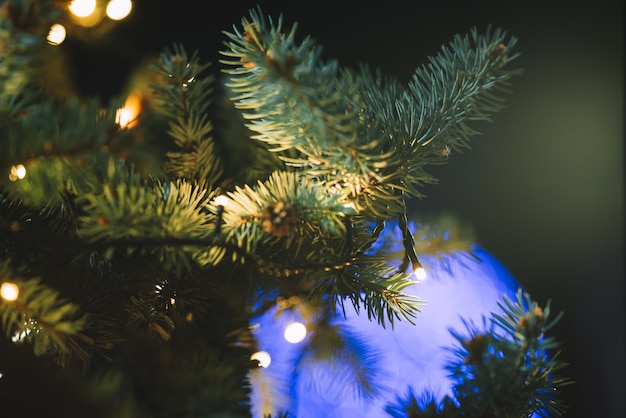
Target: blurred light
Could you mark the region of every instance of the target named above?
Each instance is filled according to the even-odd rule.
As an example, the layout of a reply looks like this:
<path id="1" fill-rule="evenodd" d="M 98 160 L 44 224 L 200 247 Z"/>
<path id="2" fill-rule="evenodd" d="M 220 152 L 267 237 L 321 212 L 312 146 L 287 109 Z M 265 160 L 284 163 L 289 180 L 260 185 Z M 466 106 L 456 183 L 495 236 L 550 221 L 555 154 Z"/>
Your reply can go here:
<path id="1" fill-rule="evenodd" d="M 284 334 L 284 338 L 290 343 L 294 344 L 303 341 L 306 336 L 307 330 L 305 326 L 301 323 L 297 322 L 291 322 L 285 329 Z"/>
<path id="2" fill-rule="evenodd" d="M 12 166 L 10 170 L 9 176 L 9 180 L 12 181 L 20 180 L 25 178 L 26 174 L 26 169 L 24 165 L 20 164 L 14 166 Z"/>
<path id="3" fill-rule="evenodd" d="M 132 9 L 132 4 L 131 0 L 110 0 L 107 5 L 106 10 L 106 14 L 110 19 L 115 20 L 121 20 L 127 17 L 130 13 Z"/>
<path id="4" fill-rule="evenodd" d="M 68 6 L 69 11 L 76 17 L 86 17 L 90 15 L 95 11 L 96 7 L 96 0 L 72 0 Z"/>
<path id="5" fill-rule="evenodd" d="M 116 116 L 115 122 L 122 128 L 130 128 L 134 127 L 137 123 L 138 117 L 141 111 L 141 97 L 137 94 L 130 94 L 122 108 L 118 109 Z"/>
<path id="6" fill-rule="evenodd" d="M 418 266 L 414 271 L 414 275 L 415 275 L 418 281 L 423 281 L 427 276 L 426 270 L 421 266 Z"/>
<path id="7" fill-rule="evenodd" d="M 265 351 L 260 351 L 253 353 L 250 358 L 252 360 L 257 360 L 259 364 L 260 367 L 267 368 L 271 363 L 271 357 L 269 353 Z"/>
<path id="8" fill-rule="evenodd" d="M 14 283 L 8 282 L 4 282 L 0 287 L 0 295 L 4 300 L 12 302 L 18 299 L 19 293 L 19 287 Z"/>
<path id="9" fill-rule="evenodd" d="M 12 338 L 12 342 L 16 343 L 21 342 L 32 332 L 32 328 L 26 328 L 25 330 L 16 332 L 13 336 Z"/>
<path id="10" fill-rule="evenodd" d="M 345 315 L 338 315 L 331 324 L 355 336 L 352 349 L 363 350 L 363 343 L 369 353 L 379 353 L 372 357 L 373 362 L 362 367 L 380 372 L 376 383 L 388 389 L 380 392 L 379 396 L 366 402 L 357 390 L 342 390 L 358 383 L 346 377 L 355 371 L 350 363 L 319 361 L 315 362 L 299 361 L 311 351 L 305 346 L 288 342 L 280 336 L 286 334 L 285 325 L 293 322 L 289 315 L 277 315 L 280 309 L 278 305 L 254 320 L 254 335 L 260 349 L 272 353 L 272 366 L 261 371 L 279 384 L 285 386 L 290 400 L 288 415 L 300 418 L 316 418 L 329 415 L 330 410 L 334 418 L 387 418 L 391 416 L 385 411 L 388 404 L 397 400 L 397 395 L 412 392 L 416 394 L 433 394 L 433 401 L 440 404 L 446 396 L 454 397 L 452 381 L 445 367 L 450 359 L 450 352 L 443 347 L 454 347 L 458 342 L 449 330 L 464 331 L 468 322 L 478 325 L 493 312 L 500 311 L 498 304 L 504 295 L 513 301 L 519 284 L 507 269 L 487 251 L 474 245 L 471 258 L 459 253 L 442 260 L 433 255 L 420 257 L 428 270 L 428 279 L 421 284 L 407 287 L 406 293 L 427 301 L 426 305 L 422 307 L 415 325 L 405 321 L 396 321 L 394 327 L 382 327 L 362 310 L 358 312 L 350 303 L 343 306 L 336 304 L 337 313 L 345 309 Z M 385 228 L 380 237 L 381 242 L 397 242 L 398 255 L 404 250 L 399 228 Z M 255 386 L 251 400 L 255 406 L 265 403 L 262 387 Z M 402 260 L 390 259 L 388 264 L 394 267 Z M 263 415 L 252 415 L 257 418 Z"/>
<path id="11" fill-rule="evenodd" d="M 59 45 L 65 40 L 66 36 L 66 30 L 64 26 L 60 24 L 55 24 L 51 26 L 47 39 L 48 43 L 52 45 Z"/>
<path id="12" fill-rule="evenodd" d="M 226 196 L 222 195 L 218 195 L 214 200 L 214 204 L 217 206 L 220 206 L 225 207 L 228 205 L 229 201 L 229 200 Z"/>

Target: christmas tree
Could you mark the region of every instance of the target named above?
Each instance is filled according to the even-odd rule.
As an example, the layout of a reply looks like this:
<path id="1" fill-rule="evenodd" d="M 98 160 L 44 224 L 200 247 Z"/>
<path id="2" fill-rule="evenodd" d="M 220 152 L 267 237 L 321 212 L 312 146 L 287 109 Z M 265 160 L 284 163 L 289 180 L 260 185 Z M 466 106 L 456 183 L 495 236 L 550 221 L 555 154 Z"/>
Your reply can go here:
<path id="1" fill-rule="evenodd" d="M 290 375 L 281 379 L 265 373 L 273 354 L 260 349 L 256 321 L 265 314 L 297 314 L 293 335 L 319 363 L 348 363 L 354 370 L 354 384 L 365 402 L 379 395 L 375 364 L 368 364 L 368 342 L 351 335 L 334 321 L 351 309 L 383 328 L 419 321 L 422 300 L 404 291 L 425 271 L 419 258 L 433 254 L 444 257 L 472 250 L 465 240 L 436 225 L 412 222 L 406 201 L 422 197 L 421 186 L 437 182 L 425 168 L 447 162 L 452 152 L 468 148 L 477 122 L 486 121 L 504 105 L 503 93 L 518 70 L 509 68 L 516 55 L 515 38 L 493 27 L 458 36 L 420 67 L 406 86 L 365 65 L 357 69 L 341 68 L 337 61 L 322 59 L 321 48 L 312 38 L 301 36 L 282 16 L 267 16 L 257 7 L 224 34 L 223 81 L 208 74 L 209 63 L 175 43 L 149 65 L 146 81 L 132 96 L 106 100 L 62 94 L 45 67 L 58 51 L 50 37 L 52 25 L 69 21 L 68 1 L 3 1 L 0 11 L 0 115 L 0 268 L 2 329 L 12 354 L 23 356 L 23 347 L 35 354 L 27 396 L 10 370 L 0 376 L 1 394 L 11 416 L 24 416 L 25 401 L 56 386 L 65 400 L 54 416 L 133 417 L 185 417 L 294 416 L 290 408 Z M 504 299 L 486 327 L 468 323 L 466 333 L 457 332 L 448 371 L 454 383 L 454 396 L 435 401 L 428 393 L 401 393 L 385 408 L 389 416 L 561 416 L 566 409 L 554 390 L 570 382 L 559 374 L 563 367 L 556 340 L 546 334 L 558 319 L 521 290 L 516 299 Z M 386 243 L 395 227 L 401 232 L 400 264 Z M 142 108 L 139 114 L 126 115 L 131 98 Z"/>

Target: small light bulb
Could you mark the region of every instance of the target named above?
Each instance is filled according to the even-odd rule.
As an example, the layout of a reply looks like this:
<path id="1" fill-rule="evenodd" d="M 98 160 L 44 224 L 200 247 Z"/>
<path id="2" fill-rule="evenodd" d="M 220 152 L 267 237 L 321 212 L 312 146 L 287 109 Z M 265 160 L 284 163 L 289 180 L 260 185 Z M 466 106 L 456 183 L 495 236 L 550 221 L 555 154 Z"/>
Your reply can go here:
<path id="1" fill-rule="evenodd" d="M 26 168 L 23 164 L 19 164 L 11 167 L 9 175 L 9 180 L 12 181 L 20 180 L 25 178 L 26 174 Z"/>
<path id="2" fill-rule="evenodd" d="M 267 368 L 271 363 L 271 357 L 269 353 L 265 351 L 260 351 L 253 353 L 249 359 L 258 361 L 259 366 L 265 368 Z"/>
<path id="3" fill-rule="evenodd" d="M 51 26 L 51 27 L 47 37 L 47 42 L 52 45 L 59 45 L 65 40 L 66 36 L 66 30 L 64 26 L 60 24 L 55 24 Z"/>
<path id="4" fill-rule="evenodd" d="M 90 15 L 95 11 L 96 7 L 96 0 L 72 0 L 68 6 L 69 11 L 74 15 L 78 17 L 86 17 Z"/>
<path id="5" fill-rule="evenodd" d="M 17 284 L 9 282 L 4 282 L 0 287 L 0 296 L 5 300 L 11 302 L 17 300 L 19 293 L 19 288 Z"/>
<path id="6" fill-rule="evenodd" d="M 220 206 L 225 207 L 228 205 L 229 201 L 229 199 L 224 195 L 219 195 L 214 199 L 214 203 L 216 206 Z"/>
<path id="7" fill-rule="evenodd" d="M 290 343 L 294 344 L 303 341 L 306 336 L 307 330 L 305 326 L 301 323 L 297 322 L 291 322 L 285 329 L 284 334 L 284 338 Z"/>
<path id="8" fill-rule="evenodd" d="M 127 17 L 130 13 L 132 9 L 132 4 L 131 0 L 110 0 L 106 7 L 106 14 L 110 19 L 115 20 L 121 20 Z"/>
<path id="9" fill-rule="evenodd" d="M 426 270 L 420 265 L 414 269 L 414 274 L 416 277 L 418 281 L 423 281 L 427 276 Z"/>
<path id="10" fill-rule="evenodd" d="M 140 115 L 142 106 L 140 94 L 132 93 L 134 94 L 129 95 L 123 107 L 117 110 L 115 122 L 122 128 L 130 128 L 134 127 L 137 123 L 138 117 Z"/>

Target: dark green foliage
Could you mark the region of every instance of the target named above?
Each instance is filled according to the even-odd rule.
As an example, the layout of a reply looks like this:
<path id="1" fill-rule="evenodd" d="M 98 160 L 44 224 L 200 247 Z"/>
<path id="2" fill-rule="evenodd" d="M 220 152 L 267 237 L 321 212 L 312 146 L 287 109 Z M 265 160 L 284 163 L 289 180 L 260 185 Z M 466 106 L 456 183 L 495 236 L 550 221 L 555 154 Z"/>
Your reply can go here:
<path id="1" fill-rule="evenodd" d="M 0 5 L 0 283 L 15 283 L 20 291 L 17 300 L 0 299 L 0 317 L 5 338 L 62 367 L 67 397 L 79 397 L 83 416 L 114 417 L 248 417 L 250 382 L 263 384 L 249 355 L 257 350 L 249 321 L 284 300 L 296 300 L 311 314 L 314 337 L 302 360 L 353 364 L 351 378 L 365 398 L 377 394 L 376 373 L 368 364 L 375 355 L 364 342 L 331 326 L 324 317 L 348 304 L 380 325 L 393 327 L 394 321 L 414 321 L 422 301 L 403 292 L 413 282 L 407 268 L 419 266 L 418 251 L 453 251 L 468 244 L 461 240 L 433 246 L 438 229 L 425 226 L 414 236 L 407 223 L 406 199 L 421 196 L 420 186 L 435 181 L 424 167 L 446 162 L 451 151 L 465 148 L 475 132 L 469 123 L 488 120 L 504 104 L 499 94 L 515 71 L 509 69 L 515 40 L 499 29 L 459 36 L 417 71 L 407 87 L 364 66 L 355 71 L 321 59 L 321 48 L 310 38 L 298 41 L 295 26 L 285 30 L 282 16 L 275 20 L 256 8 L 225 36 L 225 86 L 217 85 L 206 64 L 179 44 L 165 50 L 150 67 L 149 101 L 134 126 L 117 123 L 122 97 L 103 103 L 93 98 L 60 97 L 45 83 L 46 59 L 58 52 L 44 40 L 51 22 L 67 11 L 51 0 L 3 1 Z M 484 356 L 466 365 L 468 344 L 459 334 L 458 361 L 449 368 L 457 383 L 458 404 L 449 400 L 442 406 L 408 400 L 410 409 L 423 414 L 473 413 L 507 417 L 539 408 L 557 414 L 564 408 L 552 398 L 551 387 L 567 382 L 552 376 L 563 364 L 546 353 L 557 345 L 541 333 L 549 328 L 534 310 L 507 302 L 504 315 L 494 318 L 504 335 L 486 332 Z M 388 265 L 392 254 L 372 250 L 387 221 L 399 219 L 404 239 L 401 268 Z M 262 411 L 281 417 L 281 382 L 267 390 Z M 401 416 L 402 407 L 393 406 L 389 413 Z"/>

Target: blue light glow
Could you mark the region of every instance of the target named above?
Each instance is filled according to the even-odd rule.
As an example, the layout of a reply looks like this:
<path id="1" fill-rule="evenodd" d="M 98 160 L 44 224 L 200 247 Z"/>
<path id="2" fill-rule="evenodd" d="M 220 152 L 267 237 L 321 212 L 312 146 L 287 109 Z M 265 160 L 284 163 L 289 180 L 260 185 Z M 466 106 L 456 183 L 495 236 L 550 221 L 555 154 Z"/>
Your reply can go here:
<path id="1" fill-rule="evenodd" d="M 332 325 L 337 326 L 347 345 L 355 354 L 354 360 L 367 363 L 359 371 L 365 374 L 378 386 L 379 396 L 367 397 L 357 389 L 355 374 L 349 364 L 333 364 L 315 361 L 307 355 L 308 338 L 297 344 L 288 343 L 283 337 L 284 327 L 295 320 L 299 320 L 291 310 L 279 316 L 274 309 L 261 317 L 254 331 L 259 343 L 259 348 L 271 354 L 272 362 L 270 367 L 260 370 L 264 379 L 269 379 L 277 390 L 282 390 L 285 396 L 276 396 L 278 406 L 290 416 L 301 418 L 351 418 L 389 418 L 384 406 L 395 401 L 397 395 L 405 395 L 410 387 L 415 395 L 428 391 L 437 401 L 448 395 L 452 396 L 451 387 L 444 365 L 450 357 L 450 351 L 442 348 L 455 346 L 456 341 L 449 331 L 450 327 L 464 334 L 465 329 L 464 320 L 479 325 L 494 312 L 500 312 L 498 304 L 504 296 L 514 301 L 519 284 L 502 264 L 483 248 L 476 246 L 472 251 L 476 258 L 463 254 L 442 260 L 432 256 L 419 258 L 429 274 L 427 279 L 406 289 L 406 293 L 414 294 L 427 301 L 427 305 L 421 308 L 414 325 L 403 321 L 396 322 L 394 329 L 382 327 L 375 322 L 369 321 L 366 314 L 357 315 L 350 303 L 345 304 L 346 317 L 340 316 L 333 320 Z M 262 391 L 255 388 L 253 381 L 252 390 L 253 412 L 258 412 Z"/>

